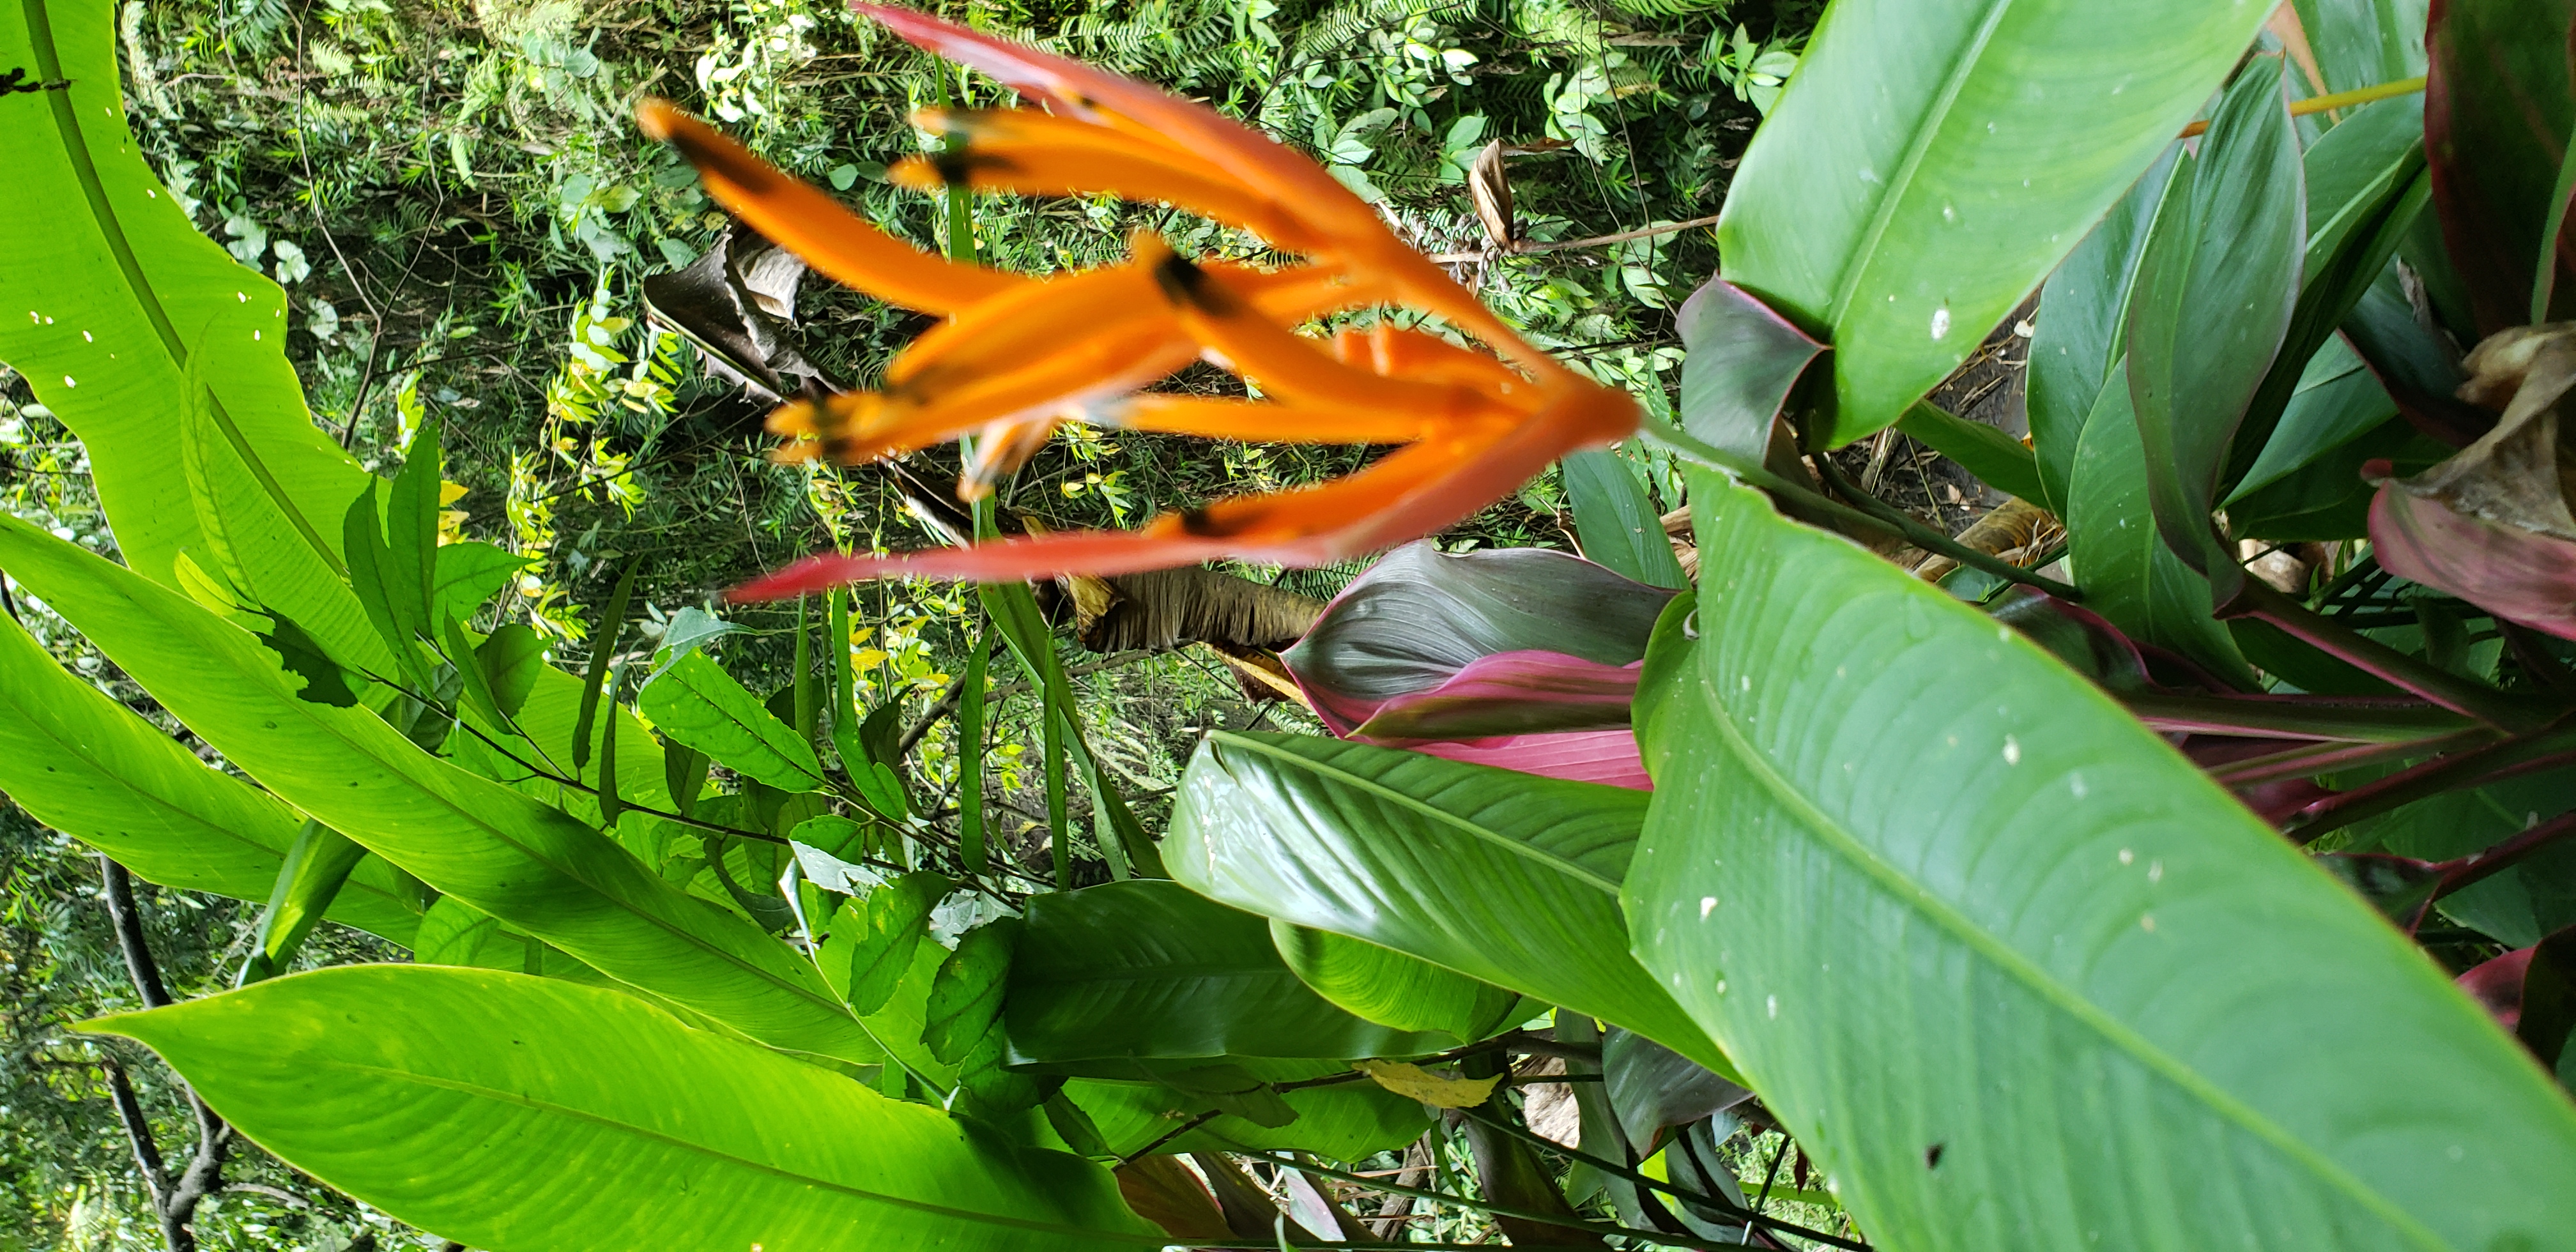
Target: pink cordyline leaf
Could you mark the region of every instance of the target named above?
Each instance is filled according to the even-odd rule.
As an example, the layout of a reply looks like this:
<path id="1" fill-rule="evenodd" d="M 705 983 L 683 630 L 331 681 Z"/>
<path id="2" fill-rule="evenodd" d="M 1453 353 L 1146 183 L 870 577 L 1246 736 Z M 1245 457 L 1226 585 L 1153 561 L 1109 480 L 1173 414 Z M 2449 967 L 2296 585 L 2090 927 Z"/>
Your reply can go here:
<path id="1" fill-rule="evenodd" d="M 2393 481 L 2382 483 L 2369 511 L 2369 531 L 2379 564 L 2392 574 L 2457 596 L 2508 619 L 2563 638 L 2576 639 L 2576 545 L 2550 535 L 2464 516 Z"/>
<path id="2" fill-rule="evenodd" d="M 1480 657 L 1437 688 L 1391 698 L 1348 736 L 1378 739 L 1464 739 L 1529 733 L 1626 728 L 1642 662 L 1613 666 L 1555 652 L 1523 650 Z"/>
<path id="3" fill-rule="evenodd" d="M 1531 773 L 1645 789 L 1648 784 L 1628 722 L 1640 665 L 1655 617 L 1673 593 L 1633 582 L 1590 562 L 1559 552 L 1520 548 L 1446 556 L 1424 542 L 1397 550 L 1353 582 L 1283 659 L 1322 720 L 1338 736 Z"/>
<path id="4" fill-rule="evenodd" d="M 1521 735 L 1456 742 L 1418 742 L 1399 745 L 1447 760 L 1500 767 L 1534 775 L 1603 784 L 1643 791 L 1654 789 L 1642 763 L 1640 749 L 1631 729 Z"/>

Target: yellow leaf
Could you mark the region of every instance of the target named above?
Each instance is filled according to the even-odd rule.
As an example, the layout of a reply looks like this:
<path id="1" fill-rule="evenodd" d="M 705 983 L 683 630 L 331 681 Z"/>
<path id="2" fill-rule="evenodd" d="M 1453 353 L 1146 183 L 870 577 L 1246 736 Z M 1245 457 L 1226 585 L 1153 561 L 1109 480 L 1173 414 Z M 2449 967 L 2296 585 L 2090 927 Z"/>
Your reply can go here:
<path id="1" fill-rule="evenodd" d="M 1484 1104 L 1500 1080 L 1500 1075 L 1471 1079 L 1433 1074 L 1413 1064 L 1372 1060 L 1354 1061 L 1352 1067 L 1394 1093 L 1440 1108 L 1467 1108 Z"/>

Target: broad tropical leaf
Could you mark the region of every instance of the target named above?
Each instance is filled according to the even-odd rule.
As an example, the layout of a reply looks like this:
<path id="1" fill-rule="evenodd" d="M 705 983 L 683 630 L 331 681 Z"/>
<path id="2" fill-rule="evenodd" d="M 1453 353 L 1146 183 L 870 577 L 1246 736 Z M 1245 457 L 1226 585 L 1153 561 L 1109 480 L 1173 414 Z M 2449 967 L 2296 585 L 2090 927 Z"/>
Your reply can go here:
<path id="1" fill-rule="evenodd" d="M 2213 609 L 2208 580 L 2169 549 L 2156 524 L 2149 501 L 2148 471 L 2123 363 L 2114 368 L 2094 412 L 2086 418 L 2071 477 L 2072 500 L 2067 518 L 2071 560 L 2086 596 L 2084 604 L 2135 639 L 2170 649 L 2250 688 L 2254 680 L 2232 638 L 2211 616 Z"/>
<path id="2" fill-rule="evenodd" d="M 1340 934 L 1271 921 L 1269 933 L 1281 958 L 1309 988 L 1360 1018 L 1405 1031 L 1445 1033 L 1461 1044 L 1477 1041 L 1509 1024 L 1522 997 L 1410 956 Z"/>
<path id="3" fill-rule="evenodd" d="M 174 586 L 177 554 L 206 548 L 180 457 L 172 455 L 174 426 L 189 404 L 191 369 L 214 394 L 208 417 L 223 439 L 259 468 L 259 487 L 302 536 L 336 554 L 341 514 L 365 485 L 366 475 L 312 424 L 284 350 L 289 327 L 283 290 L 197 232 L 171 194 L 149 173 L 126 126 L 112 5 L 31 0 L 0 13 L 0 66 L 22 67 L 46 88 L 0 96 L 0 165 L 11 171 L 13 208 L 0 218 L 0 253 L 12 258 L 0 275 L 0 359 L 25 376 L 36 397 L 79 436 L 89 453 L 97 490 L 126 561 L 149 579 Z"/>
<path id="4" fill-rule="evenodd" d="M 1653 586 L 1676 589 L 1688 585 L 1636 467 L 1612 449 L 1590 449 L 1568 454 L 1561 462 L 1564 485 L 1586 557 L 1631 579 Z"/>
<path id="5" fill-rule="evenodd" d="M 641 690 L 637 707 L 672 739 L 695 749 L 746 777 L 789 792 L 818 791 L 824 784 L 823 770 L 811 744 L 776 716 L 703 652 L 692 651 L 665 669 Z"/>
<path id="6" fill-rule="evenodd" d="M 2063 518 L 2070 510 L 2069 484 L 2082 431 L 2124 351 L 2125 326 L 2137 263 L 2172 183 L 2182 146 L 2171 144 L 2051 276 L 2043 289 L 2028 359 L 2027 415 L 2046 506 Z"/>
<path id="7" fill-rule="evenodd" d="M 2296 302 L 2304 240 L 2304 182 L 2298 145 L 2282 93 L 2283 60 L 2258 57 L 2224 95 L 2196 159 L 2186 162 L 2140 258 L 2127 328 L 2127 375 L 2134 418 L 2143 442 L 2148 495 L 2156 525 L 2174 554 L 2215 581 L 2234 577 L 2235 561 L 2214 533 L 2210 513 L 2242 419 L 2280 350 Z"/>
<path id="8" fill-rule="evenodd" d="M 2115 1241 L 2132 1248 L 2539 1247 L 2565 1244 L 2560 1196 L 2576 1193 L 2576 1106 L 2412 945 L 2098 690 L 2012 631 L 1836 537 L 1786 522 L 1755 492 L 1705 477 L 1693 482 L 1707 594 L 1661 626 L 1639 710 L 1659 786 L 1625 896 L 1639 956 L 1727 1048 L 1876 1243 L 1905 1248 L 2069 1247 Z"/>
<path id="9" fill-rule="evenodd" d="M 0 790 L 43 822 L 107 853 L 136 874 L 155 883 L 256 901 L 267 899 L 300 823 L 293 810 L 248 783 L 216 770 L 90 684 L 67 672 L 15 621 L 0 617 Z M 415 888 L 383 861 L 361 863 L 327 915 L 399 943 L 408 943 L 421 909 Z"/>
<path id="10" fill-rule="evenodd" d="M 1736 173 L 1718 230 L 1728 278 L 1832 344 L 1835 406 L 1828 442 L 1839 445 L 1894 423 L 1912 402 L 1951 372 L 2117 201 L 2236 64 L 2269 8 L 2240 0 L 2150 0 L 2109 6 L 2078 0 L 1842 0 L 1825 13 L 1780 102 L 1759 130 Z"/>
<path id="11" fill-rule="evenodd" d="M 1360 939 L 1526 995 L 1638 1030 L 1718 1070 L 1727 1062 L 1627 953 L 1616 897 L 1645 805 L 1641 793 L 1438 760 L 1424 755 L 1306 736 L 1217 733 L 1205 741 L 1187 772 L 1167 843 L 1167 861 L 1180 883 L 1220 901 L 1276 920 Z"/>
<path id="12" fill-rule="evenodd" d="M 519 975 L 460 968 L 349 966 L 307 973 L 161 1010 L 102 1019 L 91 1028 L 135 1038 L 163 1054 L 223 1117 L 295 1166 L 409 1223 L 477 1247 L 617 1251 L 649 1246 L 722 1248 L 932 1247 L 1001 1252 L 1160 1246 L 1165 1236 L 1126 1210 L 1107 1171 L 1069 1155 L 1024 1149 L 921 1105 L 891 1101 L 844 1077 L 682 1023 L 628 996 Z"/>
<path id="13" fill-rule="evenodd" d="M 1408 1034 L 1356 1017 L 1309 989 L 1280 957 L 1263 918 L 1213 901 L 1169 881 L 1137 880 L 1030 897 L 1003 1002 L 1014 1059 L 1045 1064 L 1103 1059 L 1256 1057 L 1344 1059 L 1431 1053 L 1465 1042 L 1450 1035 Z"/>
<path id="14" fill-rule="evenodd" d="M 2345 92 L 2422 75 L 2426 70 L 2425 46 L 2428 0 L 2293 0 L 2301 25 L 2325 79 L 2321 92 Z"/>
<path id="15" fill-rule="evenodd" d="M 227 758 L 287 800 L 425 881 L 611 975 L 721 1020 L 772 1046 L 873 1063 L 880 1054 L 808 961 L 743 919 L 667 884 L 605 835 L 540 802 L 428 755 L 367 709 L 311 703 L 258 640 L 173 593 L 12 518 L 0 518 L 0 566 L 51 605 Z"/>

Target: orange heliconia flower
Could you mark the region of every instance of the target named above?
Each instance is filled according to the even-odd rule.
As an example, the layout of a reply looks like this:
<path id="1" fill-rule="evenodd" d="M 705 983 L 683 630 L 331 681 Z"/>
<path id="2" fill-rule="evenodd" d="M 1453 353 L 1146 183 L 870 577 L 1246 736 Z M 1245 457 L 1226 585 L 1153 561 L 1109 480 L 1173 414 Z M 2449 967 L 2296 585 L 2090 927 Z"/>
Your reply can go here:
<path id="1" fill-rule="evenodd" d="M 1158 89 L 905 9 L 853 6 L 925 50 L 987 74 L 1047 108 L 924 112 L 918 121 L 957 140 L 946 153 L 904 160 L 890 174 L 901 185 L 1046 195 L 1114 193 L 1168 204 L 1254 233 L 1306 263 L 1277 270 L 1184 258 L 1149 233 L 1136 236 L 1128 264 L 1045 278 L 1024 277 L 936 256 L 888 235 L 664 101 L 645 100 L 637 116 L 646 134 L 680 147 L 720 204 L 826 276 L 892 303 L 948 318 L 892 361 L 881 389 L 789 402 L 769 419 L 783 458 L 859 463 L 970 435 L 978 440 L 959 492 L 972 499 L 1038 449 L 1061 421 L 1249 440 L 1404 444 L 1360 472 L 1313 487 L 1213 502 L 1125 532 L 1064 532 L 882 556 L 818 555 L 737 590 L 758 599 L 899 573 L 997 582 L 1075 572 L 1108 576 L 1223 557 L 1312 566 L 1391 546 L 1448 526 L 1516 488 L 1562 454 L 1632 434 L 1639 414 L 1632 398 L 1571 371 L 1521 339 L 1436 265 L 1387 230 L 1376 211 L 1313 163 L 1243 125 Z M 1295 333 L 1298 325 L 1338 311 L 1392 305 L 1435 315 L 1500 354 L 1499 358 L 1386 322 L 1321 341 Z M 1231 369 L 1259 386 L 1260 401 L 1158 394 L 1140 390 L 1197 358 Z"/>

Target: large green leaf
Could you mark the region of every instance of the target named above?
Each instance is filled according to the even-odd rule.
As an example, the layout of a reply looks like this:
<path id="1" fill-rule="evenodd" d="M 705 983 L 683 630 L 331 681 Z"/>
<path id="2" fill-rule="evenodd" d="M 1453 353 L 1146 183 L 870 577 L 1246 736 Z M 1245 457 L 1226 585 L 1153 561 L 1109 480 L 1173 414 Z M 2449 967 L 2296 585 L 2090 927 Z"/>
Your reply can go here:
<path id="1" fill-rule="evenodd" d="M 2167 547 L 2152 516 L 2144 451 L 2122 362 L 2114 368 L 2093 413 L 2086 419 L 2072 471 L 2068 527 L 2070 560 L 2089 607 L 2133 638 L 2177 651 L 2217 673 L 2250 686 L 2254 679 L 2228 633 L 2213 620 L 2209 581 Z"/>
<path id="2" fill-rule="evenodd" d="M 1273 920 L 1270 924 L 1271 939 L 1281 958 L 1309 988 L 1352 1014 L 1399 1030 L 1444 1033 L 1460 1044 L 1476 1041 L 1505 1026 L 1522 997 L 1410 956 L 1333 932 L 1311 929 Z"/>
<path id="3" fill-rule="evenodd" d="M 2137 261 L 2171 185 L 2182 146 L 2172 144 L 2054 272 L 2043 289 L 2028 359 L 2026 410 L 2046 506 L 2063 518 L 2070 510 L 2069 485 L 2081 433 L 2123 351 L 2125 324 Z"/>
<path id="4" fill-rule="evenodd" d="M 268 898 L 301 820 L 291 808 L 235 777 L 219 772 L 89 683 L 63 670 L 15 620 L 0 617 L 0 790 L 40 820 L 99 849 L 151 882 L 256 901 Z M 389 865 L 362 862 L 326 915 L 401 943 L 408 943 L 421 908 L 416 894 Z"/>
<path id="5" fill-rule="evenodd" d="M 599 832 L 536 800 L 428 755 L 365 708 L 316 704 L 296 696 L 297 683 L 256 639 L 175 594 L 12 518 L 0 518 L 0 566 L 50 604 L 207 741 L 281 797 L 423 880 L 611 975 L 721 1020 L 772 1046 L 873 1063 L 880 1053 L 807 960 L 740 917 L 672 887 Z"/>
<path id="6" fill-rule="evenodd" d="M 763 706 L 761 702 L 703 652 L 692 651 L 665 669 L 641 690 L 638 707 L 673 740 L 696 749 L 746 777 L 791 792 L 819 790 L 824 784 L 822 767 L 810 743 Z"/>
<path id="7" fill-rule="evenodd" d="M 2426 67 L 2424 36 L 2426 32 L 2428 0 L 2293 0 L 2304 32 L 2326 81 L 2323 92 L 2344 92 L 2421 75 Z"/>
<path id="8" fill-rule="evenodd" d="M 10 171 L 12 208 L 0 217 L 0 309 L 0 358 L 25 376 L 35 395 L 84 441 L 100 499 L 128 564 L 168 586 L 178 553 L 207 546 L 172 439 L 188 405 L 191 368 L 214 393 L 209 415 L 218 433 L 256 467 L 259 488 L 314 547 L 337 552 L 342 514 L 367 476 L 311 423 L 284 351 L 288 327 L 284 291 L 198 233 L 143 163 L 126 128 L 115 49 L 114 5 L 27 0 L 0 8 L 0 67 L 23 67 L 36 82 L 64 85 L 0 96 L 0 166 Z"/>
<path id="9" fill-rule="evenodd" d="M 1587 449 L 1567 455 L 1561 462 L 1565 488 L 1586 557 L 1631 579 L 1654 586 L 1676 589 L 1688 585 L 1636 466 L 1613 449 Z"/>
<path id="10" fill-rule="evenodd" d="M 2141 255 L 2127 328 L 2127 373 L 2134 418 L 2143 441 L 2149 501 L 2156 525 L 2175 554 L 2217 580 L 2237 567 L 2214 533 L 2210 516 L 2240 423 L 2281 348 L 2296 303 L 2304 244 L 2304 181 L 2299 149 L 2282 94 L 2283 60 L 2258 57 L 2224 95 L 2196 160 L 2188 162 Z"/>
<path id="11" fill-rule="evenodd" d="M 1717 1069 L 1728 1069 L 1724 1058 L 1625 950 L 1625 925 L 1616 898 L 1646 805 L 1645 795 L 1619 788 L 1558 780 L 1317 737 L 1220 733 L 1208 737 L 1189 767 L 1165 847 L 1177 880 L 1219 901 L 1289 923 L 1360 939 L 1526 995 L 1629 1027 Z"/>
<path id="12" fill-rule="evenodd" d="M 683 1024 L 628 996 L 519 975 L 464 968 L 352 966 L 307 973 L 148 1013 L 110 1017 L 92 1026 L 151 1045 L 229 1122 L 300 1169 L 408 1223 L 480 1248 L 620 1252 L 636 1248 L 940 1248 L 993 1252 L 1160 1246 L 1166 1236 L 1125 1209 L 1108 1172 L 1070 1155 L 1023 1149 L 924 1106 L 889 1100 L 837 1075 Z"/>
<path id="13" fill-rule="evenodd" d="M 1449 1035 L 1412 1034 L 1377 1025 L 1343 1010 L 1308 988 L 1279 956 L 1263 918 L 1220 904 L 1169 881 L 1134 880 L 1030 897 L 1011 968 L 1003 1006 L 1015 1061 L 1054 1063 L 1120 1058 L 1268 1057 L 1341 1059 L 1425 1054 L 1464 1042 Z"/>
<path id="14" fill-rule="evenodd" d="M 2563 1197 L 2576 1193 L 2576 1106 L 2418 950 L 2103 693 L 2017 634 L 1841 539 L 1787 522 L 1754 491 L 1695 479 L 1705 596 L 1660 629 L 1639 711 L 1658 788 L 1625 895 L 1639 955 L 1738 1061 L 1772 1111 L 1815 1157 L 1874 1244 L 1902 1248 L 2531 1248 L 2568 1246 Z"/>
<path id="15" fill-rule="evenodd" d="M 1397 1150 L 1421 1136 L 1430 1120 L 1421 1104 L 1366 1080 L 1287 1091 L 1278 1097 L 1296 1116 L 1284 1125 L 1270 1126 L 1233 1114 L 1223 1114 L 1157 1148 L 1157 1153 L 1217 1150 L 1245 1152 L 1305 1150 L 1338 1160 L 1358 1160 L 1380 1151 Z M 1113 1152 L 1127 1156 L 1163 1139 L 1184 1120 L 1214 1110 L 1208 1102 L 1163 1083 L 1074 1078 L 1063 1091 L 1089 1115 Z"/>
<path id="16" fill-rule="evenodd" d="M 1826 435 L 1836 445 L 1887 426 L 1960 363 L 2124 193 L 2233 67 L 2268 11 L 2245 0 L 1841 0 L 1825 13 L 1781 100 L 1757 133 L 1736 173 L 1718 229 L 1727 278 L 1821 333 L 1833 344 L 1835 414 Z"/>

